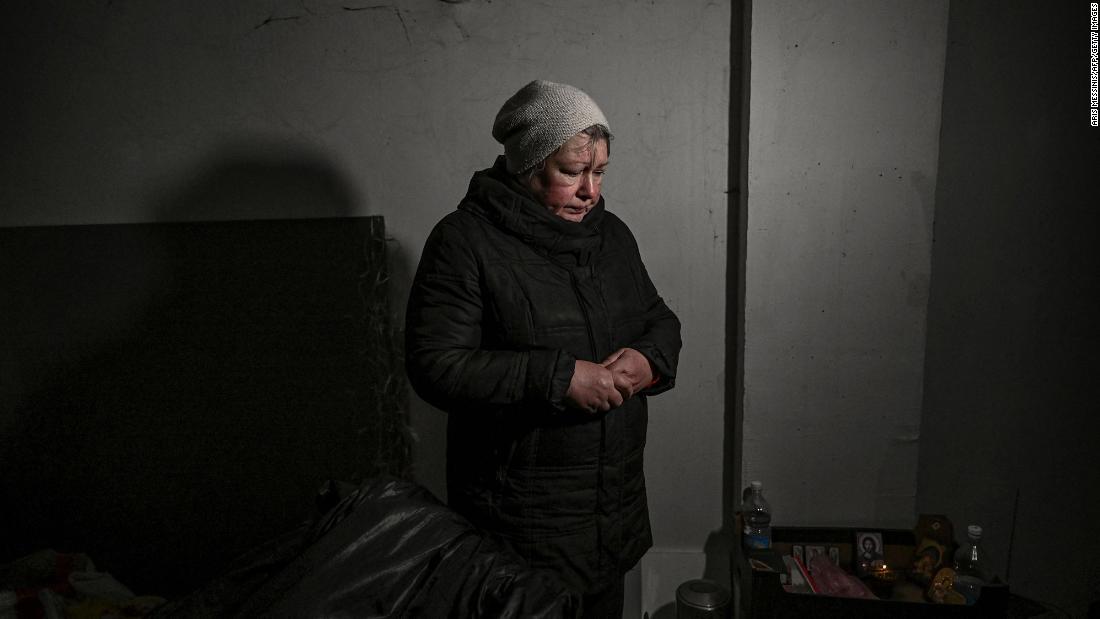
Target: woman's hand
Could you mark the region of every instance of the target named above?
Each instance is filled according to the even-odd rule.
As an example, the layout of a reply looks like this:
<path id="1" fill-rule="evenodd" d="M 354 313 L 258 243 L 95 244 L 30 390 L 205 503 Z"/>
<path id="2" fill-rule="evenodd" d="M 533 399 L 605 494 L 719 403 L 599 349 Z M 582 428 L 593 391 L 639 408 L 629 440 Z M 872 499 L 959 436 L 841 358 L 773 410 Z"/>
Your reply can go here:
<path id="1" fill-rule="evenodd" d="M 576 360 L 574 373 L 565 397 L 568 403 L 577 408 L 593 413 L 611 410 L 622 405 L 624 399 L 616 385 L 616 381 L 611 370 L 599 364 L 581 360 Z"/>
<path id="2" fill-rule="evenodd" d="M 608 369 L 612 374 L 615 388 L 625 400 L 653 383 L 654 375 L 648 359 L 634 348 L 620 348 L 606 358 L 600 365 Z"/>

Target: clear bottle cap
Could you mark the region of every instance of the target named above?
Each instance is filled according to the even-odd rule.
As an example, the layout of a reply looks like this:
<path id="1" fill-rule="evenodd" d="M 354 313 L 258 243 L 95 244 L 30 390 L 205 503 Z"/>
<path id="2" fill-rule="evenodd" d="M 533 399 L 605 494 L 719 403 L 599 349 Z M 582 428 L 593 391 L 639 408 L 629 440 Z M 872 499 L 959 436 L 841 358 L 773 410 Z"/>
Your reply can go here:
<path id="1" fill-rule="evenodd" d="M 982 527 L 978 525 L 968 525 L 967 530 L 968 536 L 976 538 L 980 538 L 982 534 Z"/>

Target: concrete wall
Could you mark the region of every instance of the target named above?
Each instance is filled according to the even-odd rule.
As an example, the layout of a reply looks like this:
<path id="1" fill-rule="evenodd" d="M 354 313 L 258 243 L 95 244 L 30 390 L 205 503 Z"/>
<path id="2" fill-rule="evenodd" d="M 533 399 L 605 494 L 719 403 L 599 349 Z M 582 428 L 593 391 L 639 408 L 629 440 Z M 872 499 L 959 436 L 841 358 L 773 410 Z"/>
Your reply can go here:
<path id="1" fill-rule="evenodd" d="M 747 197 L 745 203 L 744 383 L 741 481 L 762 480 L 779 524 L 912 526 L 914 521 L 925 324 L 948 2 L 864 1 L 810 3 L 785 1 L 752 4 L 747 148 Z"/>
<path id="2" fill-rule="evenodd" d="M 473 171 L 489 165 L 500 147 L 488 135 L 493 116 L 505 98 L 533 77 L 574 83 L 599 100 L 617 136 L 605 192 L 610 208 L 632 225 L 655 283 L 685 325 L 679 387 L 653 401 L 647 465 L 656 547 L 644 564 L 647 610 L 667 605 L 682 577 L 700 576 L 703 542 L 721 523 L 723 343 L 726 224 L 729 6 L 705 1 L 523 2 L 408 0 L 386 3 L 283 0 L 228 3 L 206 0 L 181 4 L 109 2 L 58 5 L 26 2 L 3 20 L 4 146 L 0 156 L 0 226 L 381 215 L 395 241 L 395 311 L 401 311 L 409 277 L 431 225 L 455 205 Z M 417 475 L 429 487 L 442 494 L 442 415 L 420 404 L 413 409 Z M 203 199 L 212 184 L 218 199 Z"/>
<path id="3" fill-rule="evenodd" d="M 1100 435 L 1095 374 L 1097 264 L 1094 239 L 1097 228 L 1095 182 L 1100 130 L 1089 126 L 1088 57 L 1088 3 L 1063 3 L 1053 6 L 985 1 L 952 2 L 944 88 L 943 120 L 928 331 L 918 506 L 923 511 L 951 514 L 957 528 L 980 523 L 992 571 L 1008 580 L 1014 591 L 1061 607 L 1074 617 L 1085 617 L 1088 602 L 1100 603 L 1100 534 L 1100 467 L 1096 466 L 1096 440 Z"/>

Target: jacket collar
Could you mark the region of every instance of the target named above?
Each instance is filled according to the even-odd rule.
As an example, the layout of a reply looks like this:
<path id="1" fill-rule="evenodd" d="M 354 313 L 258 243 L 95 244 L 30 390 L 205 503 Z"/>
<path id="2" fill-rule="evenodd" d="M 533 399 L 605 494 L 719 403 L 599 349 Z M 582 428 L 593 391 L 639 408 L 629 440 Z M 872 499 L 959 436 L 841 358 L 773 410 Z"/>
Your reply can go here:
<path id="1" fill-rule="evenodd" d="M 481 216 L 506 232 L 519 238 L 540 252 L 557 261 L 573 266 L 587 266 L 593 253 L 598 251 L 602 241 L 601 226 L 604 214 L 604 202 L 602 197 L 581 222 L 570 222 L 553 215 L 532 196 L 522 184 L 506 171 L 503 157 L 498 157 L 493 166 L 475 173 L 471 180 L 468 191 L 458 208 Z"/>

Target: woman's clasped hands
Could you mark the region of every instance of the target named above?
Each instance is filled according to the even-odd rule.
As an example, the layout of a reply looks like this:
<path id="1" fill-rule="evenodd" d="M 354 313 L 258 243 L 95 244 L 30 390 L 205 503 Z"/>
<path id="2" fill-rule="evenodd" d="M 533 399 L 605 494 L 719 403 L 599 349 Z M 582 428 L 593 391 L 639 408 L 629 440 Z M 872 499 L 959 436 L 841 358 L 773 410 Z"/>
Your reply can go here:
<path id="1" fill-rule="evenodd" d="M 603 412 L 619 407 L 623 402 L 653 383 L 653 371 L 647 358 L 635 349 L 629 348 L 619 348 L 600 363 L 576 360 L 575 369 L 565 398 L 573 406 L 592 413 Z"/>

